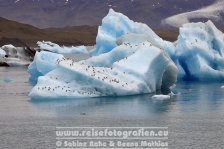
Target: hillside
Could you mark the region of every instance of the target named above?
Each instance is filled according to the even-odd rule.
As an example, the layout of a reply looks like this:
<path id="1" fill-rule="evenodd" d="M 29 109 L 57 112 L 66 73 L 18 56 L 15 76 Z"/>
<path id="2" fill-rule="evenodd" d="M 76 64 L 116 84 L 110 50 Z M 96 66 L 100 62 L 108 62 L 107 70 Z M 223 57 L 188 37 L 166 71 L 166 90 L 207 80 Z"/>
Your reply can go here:
<path id="1" fill-rule="evenodd" d="M 0 18 L 0 44 L 1 46 L 7 44 L 12 44 L 16 46 L 23 46 L 26 44 L 30 46 L 36 46 L 36 42 L 40 40 L 49 40 L 53 42 L 66 45 L 92 45 L 95 43 L 95 39 L 97 31 L 97 27 L 95 26 L 85 26 L 69 27 L 57 29 L 58 28 L 41 29 L 34 27 L 30 25 L 20 23 L 2 18 Z"/>
<path id="2" fill-rule="evenodd" d="M 2 18 L 0 18 L 0 46 L 7 44 L 12 44 L 16 46 L 26 46 L 24 45 L 32 46 L 36 46 L 36 42 L 39 41 L 45 40 L 46 41 L 51 41 L 57 43 L 61 45 L 94 45 L 97 33 L 97 26 L 86 26 L 88 25 L 71 27 L 59 28 L 54 28 L 40 29 L 27 24 L 24 24 L 9 20 Z M 176 31 L 158 30 L 157 28 L 156 33 L 163 38 L 171 41 L 175 41 L 179 32 Z"/>

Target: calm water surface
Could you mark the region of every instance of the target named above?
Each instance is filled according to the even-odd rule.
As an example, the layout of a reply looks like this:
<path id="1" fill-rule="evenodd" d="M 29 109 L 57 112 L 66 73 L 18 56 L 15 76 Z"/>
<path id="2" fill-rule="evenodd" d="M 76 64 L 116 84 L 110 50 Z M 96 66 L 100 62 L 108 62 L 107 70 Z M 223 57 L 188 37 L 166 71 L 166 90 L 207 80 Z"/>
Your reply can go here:
<path id="1" fill-rule="evenodd" d="M 26 68 L 0 68 L 0 148 L 17 149 L 23 149 L 40 148 L 44 149 L 51 148 L 55 148 L 55 129 L 59 126 L 75 127 L 80 126 L 96 126 L 115 127 L 119 126 L 132 127 L 142 126 L 147 127 L 168 127 L 169 133 L 169 148 L 191 148 L 195 149 L 206 148 L 216 148 L 220 149 L 224 148 L 224 89 L 220 88 L 224 83 L 186 83 L 182 82 L 177 84 L 175 91 L 178 95 L 171 100 L 159 101 L 151 99 L 151 95 L 132 96 L 116 98 L 99 98 L 81 99 L 67 100 L 33 101 L 29 99 L 28 94 L 32 86 L 28 81 L 29 75 L 26 71 Z"/>

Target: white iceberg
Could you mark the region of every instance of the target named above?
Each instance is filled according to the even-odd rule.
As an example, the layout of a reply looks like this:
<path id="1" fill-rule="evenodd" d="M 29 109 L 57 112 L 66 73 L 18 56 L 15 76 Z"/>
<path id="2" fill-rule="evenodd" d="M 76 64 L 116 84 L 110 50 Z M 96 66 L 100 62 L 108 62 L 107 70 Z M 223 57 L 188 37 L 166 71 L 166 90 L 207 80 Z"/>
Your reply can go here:
<path id="1" fill-rule="evenodd" d="M 35 79 L 40 76 L 44 75 L 53 70 L 57 67 L 57 60 L 61 59 L 65 59 L 63 55 L 55 53 L 44 51 L 40 51 L 42 52 L 36 52 L 36 54 L 32 63 L 30 64 L 28 68 L 28 72 L 30 73 L 32 78 Z"/>
<path id="2" fill-rule="evenodd" d="M 37 44 L 39 48 L 45 50 L 50 51 L 55 53 L 64 54 L 88 54 L 88 52 L 85 46 L 73 47 L 75 46 L 68 47 L 64 46 L 62 47 L 57 44 L 53 43 L 49 41 L 41 41 L 43 42 L 38 41 Z"/>
<path id="3" fill-rule="evenodd" d="M 180 29 L 180 34 L 176 43 L 176 55 L 178 59 L 177 66 L 182 73 L 182 77 L 186 80 L 205 81 L 217 81 L 224 80 L 224 34 L 216 28 L 214 24 L 210 21 L 204 23 L 191 23 L 183 25 Z"/>
<path id="4" fill-rule="evenodd" d="M 98 67 L 92 66 L 83 62 L 75 62 L 70 59 L 65 59 L 61 58 L 58 62 L 58 66 L 52 71 L 48 73 L 44 76 L 39 77 L 37 85 L 32 89 L 29 95 L 32 98 L 75 98 L 86 97 L 109 96 L 120 96 L 150 93 L 154 92 L 161 89 L 167 89 L 174 84 L 175 84 L 177 76 L 177 68 L 173 62 L 162 49 L 158 48 L 154 46 L 149 42 L 145 42 L 140 46 L 134 50 L 126 47 L 121 45 L 117 50 L 115 49 L 109 52 L 108 55 L 100 58 L 97 65 L 101 62 L 103 64 L 106 59 L 109 61 L 107 65 L 112 67 Z M 118 60 L 114 60 L 114 57 L 109 55 L 125 55 L 126 57 L 122 57 Z M 130 50 L 127 55 L 125 52 Z"/>
<path id="5" fill-rule="evenodd" d="M 7 64 L 9 66 L 28 66 L 31 62 L 33 59 L 32 53 L 26 52 L 28 51 L 24 48 L 20 47 L 15 47 L 12 45 L 6 45 L 2 46 L 0 51 L 0 55 L 3 55 L 1 56 L 0 57 L 1 57 L 0 62 L 3 63 Z M 4 54 L 4 58 L 3 56 Z"/>

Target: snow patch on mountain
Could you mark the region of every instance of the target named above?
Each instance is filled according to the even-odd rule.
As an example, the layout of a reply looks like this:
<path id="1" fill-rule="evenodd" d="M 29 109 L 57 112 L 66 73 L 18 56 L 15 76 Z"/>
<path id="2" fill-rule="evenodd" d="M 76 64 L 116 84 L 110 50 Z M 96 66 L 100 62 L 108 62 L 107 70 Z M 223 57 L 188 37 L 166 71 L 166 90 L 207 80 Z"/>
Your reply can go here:
<path id="1" fill-rule="evenodd" d="M 162 19 L 162 24 L 167 24 L 174 27 L 181 27 L 183 24 L 188 23 L 189 23 L 191 19 L 197 19 L 203 18 L 207 19 L 220 20 L 222 19 L 222 16 L 220 14 L 224 12 L 224 1 L 222 0 L 218 0 L 213 3 L 213 4 L 194 11 L 186 12 L 174 15 L 167 18 L 163 20 Z"/>

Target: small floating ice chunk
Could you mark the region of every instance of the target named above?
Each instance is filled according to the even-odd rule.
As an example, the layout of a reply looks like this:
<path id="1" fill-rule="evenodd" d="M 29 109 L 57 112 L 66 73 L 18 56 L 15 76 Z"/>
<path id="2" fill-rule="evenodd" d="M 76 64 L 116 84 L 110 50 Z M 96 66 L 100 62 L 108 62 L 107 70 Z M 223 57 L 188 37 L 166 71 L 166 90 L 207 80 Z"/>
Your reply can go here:
<path id="1" fill-rule="evenodd" d="M 153 94 L 152 99 L 157 100 L 166 100 L 171 99 L 171 95 L 154 95 Z"/>
<path id="2" fill-rule="evenodd" d="M 176 86 L 176 84 L 174 84 L 168 88 L 171 90 L 174 89 Z M 172 94 L 174 93 L 172 92 L 171 92 Z"/>
<path id="3" fill-rule="evenodd" d="M 159 95 L 154 95 L 153 94 L 152 99 L 157 100 L 166 100 L 170 99 L 174 96 L 176 95 L 171 91 L 172 92 L 167 95 L 161 95 L 163 94 Z"/>

